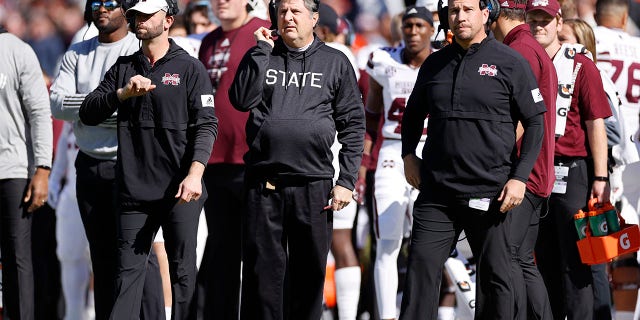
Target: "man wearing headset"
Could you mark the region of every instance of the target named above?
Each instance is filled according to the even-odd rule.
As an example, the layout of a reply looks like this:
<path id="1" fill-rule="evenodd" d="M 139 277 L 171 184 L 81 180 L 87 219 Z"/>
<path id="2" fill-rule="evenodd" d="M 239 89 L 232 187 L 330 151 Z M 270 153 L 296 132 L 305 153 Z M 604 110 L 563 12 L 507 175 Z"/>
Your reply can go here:
<path id="1" fill-rule="evenodd" d="M 196 239 L 199 215 L 207 195 L 202 185 L 202 175 L 217 132 L 217 120 L 215 116 L 212 89 L 203 65 L 168 38 L 168 31 L 178 11 L 176 1 L 146 0 L 137 3 L 126 11 L 126 16 L 134 19 L 136 36 L 142 43 L 141 49 L 132 55 L 119 58 L 96 89 L 84 98 L 80 111 L 81 121 L 87 125 L 98 125 L 117 110 L 118 150 L 116 173 L 117 197 L 119 206 L 118 223 L 118 272 L 116 281 L 117 297 L 109 319 L 137 319 L 138 315 L 130 311 L 140 309 L 147 260 L 154 236 L 159 227 L 163 228 L 172 284 L 172 319 L 186 319 L 195 313 L 195 305 L 192 301 L 196 279 Z"/>
<path id="2" fill-rule="evenodd" d="M 401 319 L 435 319 L 437 315 L 441 270 L 460 232 L 464 230 L 474 255 L 478 260 L 476 308 L 475 319 L 514 319 L 515 300 L 511 270 L 512 261 L 508 246 L 509 226 L 507 215 L 523 201 L 527 180 L 540 150 L 543 133 L 543 114 L 546 110 L 534 76 L 526 60 L 514 50 L 499 42 L 484 31 L 488 20 L 495 21 L 497 14 L 491 12 L 484 1 L 470 0 L 449 0 L 448 8 L 441 11 L 441 23 L 448 22 L 454 35 L 453 43 L 430 55 L 421 67 L 414 89 L 408 101 L 402 123 L 402 153 L 407 181 L 421 191 L 414 205 L 413 216 L 414 220 L 405 289 L 401 309 Z M 429 114 L 429 130 L 420 161 L 415 152 L 423 131 L 424 119 Z M 524 130 L 519 156 L 516 151 L 516 125 L 522 123 Z"/>
<path id="3" fill-rule="evenodd" d="M 236 109 L 250 113 L 246 128 L 249 151 L 245 154 L 246 208 L 243 218 L 243 265 L 241 319 L 319 319 L 322 314 L 322 296 L 327 256 L 331 242 L 334 212 L 344 208 L 351 201 L 362 154 L 365 130 L 363 106 L 353 67 L 343 53 L 325 45 L 314 35 L 313 30 L 319 16 L 317 0 L 276 0 L 274 9 L 277 22 L 277 31 L 261 27 L 253 34 L 258 44 L 247 52 L 240 64 L 229 93 L 230 101 Z M 334 175 L 331 146 L 336 138 L 342 146 L 339 152 L 340 172 L 335 185 L 332 180 Z"/>
<path id="4" fill-rule="evenodd" d="M 518 319 L 526 318 L 527 310 L 531 311 L 534 319 L 550 319 L 552 315 L 548 296 L 542 276 L 534 260 L 534 250 L 537 238 L 541 213 L 543 205 L 550 195 L 553 188 L 555 177 L 553 162 L 553 158 L 555 143 L 555 112 L 546 112 L 544 116 L 544 135 L 541 150 L 527 182 L 527 189 L 522 204 L 512 210 L 508 217 L 511 223 L 510 246 L 512 257 L 516 263 L 512 265 L 515 269 L 513 273 L 516 292 Z M 527 0 L 508 0 L 500 3 L 499 16 L 490 26 L 497 40 L 501 41 L 521 54 L 529 63 L 539 86 L 541 94 L 546 106 L 555 106 L 558 87 L 558 80 L 555 68 L 552 61 L 539 43 L 533 38 L 529 26 L 525 22 L 525 11 L 527 4 Z M 517 130 L 517 140 L 521 138 L 522 130 Z"/>

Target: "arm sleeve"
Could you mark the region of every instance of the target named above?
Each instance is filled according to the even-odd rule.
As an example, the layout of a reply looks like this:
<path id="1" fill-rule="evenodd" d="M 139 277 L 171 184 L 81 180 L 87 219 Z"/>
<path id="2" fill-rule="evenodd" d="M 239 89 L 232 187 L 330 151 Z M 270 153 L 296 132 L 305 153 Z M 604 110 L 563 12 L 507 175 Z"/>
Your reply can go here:
<path id="1" fill-rule="evenodd" d="M 231 103 L 237 110 L 246 112 L 260 104 L 262 100 L 263 88 L 263 80 L 265 77 L 269 62 L 271 50 L 271 45 L 264 41 L 258 41 L 258 45 L 249 50 L 245 55 L 240 63 L 232 84 L 229 90 L 229 98 Z"/>
<path id="2" fill-rule="evenodd" d="M 526 183 L 536 161 L 538 157 L 542 144 L 542 140 L 544 133 L 544 116 L 542 112 L 532 117 L 526 119 L 521 122 L 524 128 L 524 132 L 521 146 L 520 157 L 514 172 L 512 178 Z"/>
<path id="3" fill-rule="evenodd" d="M 85 97 L 80 108 L 79 113 L 80 119 L 83 124 L 91 126 L 96 126 L 112 115 L 118 108 L 121 103 L 117 96 L 117 75 L 116 77 L 117 69 L 119 64 L 116 62 L 105 75 L 103 80 L 97 88 Z"/>
<path id="4" fill-rule="evenodd" d="M 86 94 L 77 94 L 75 73 L 78 60 L 77 51 L 70 49 L 64 55 L 61 62 L 59 73 L 51 87 L 50 99 L 51 105 L 51 111 L 53 116 L 58 119 L 70 121 L 79 120 L 79 109 Z"/>
<path id="5" fill-rule="evenodd" d="M 217 135 L 217 131 L 218 121 L 215 114 L 213 91 L 211 84 L 204 66 L 200 63 L 194 64 L 193 76 L 189 78 L 190 83 L 188 85 L 189 90 L 188 97 L 189 119 L 189 130 L 193 132 L 193 141 L 188 142 L 192 145 L 194 151 L 192 161 L 196 161 L 201 163 L 206 166 L 211 154 L 213 145 Z"/>
<path id="6" fill-rule="evenodd" d="M 365 127 L 364 108 L 362 102 L 362 97 L 357 85 L 357 81 L 351 67 L 345 57 L 342 69 L 343 71 L 339 78 L 341 82 L 336 95 L 334 119 L 338 133 L 338 141 L 343 145 L 338 155 L 340 170 L 336 184 L 344 187 L 350 190 L 354 190 L 359 168 L 361 163 L 364 146 Z"/>
<path id="7" fill-rule="evenodd" d="M 420 81 L 424 78 L 424 73 L 427 68 L 423 66 L 420 70 L 415 84 L 411 94 L 407 102 L 405 111 L 403 112 L 401 131 L 402 149 L 402 158 L 409 154 L 414 154 L 421 138 L 424 126 L 424 120 L 428 113 L 428 107 L 425 94 L 424 81 Z"/>
<path id="8" fill-rule="evenodd" d="M 16 58 L 22 65 L 18 67 L 20 73 L 19 78 L 19 87 L 21 99 L 26 112 L 26 117 L 30 124 L 31 143 L 34 156 L 34 166 L 51 166 L 53 154 L 53 132 L 51 114 L 48 92 L 41 69 L 34 51 L 25 43 L 24 48 Z"/>
<path id="9" fill-rule="evenodd" d="M 530 65 L 525 59 L 518 59 L 520 66 L 514 74 L 512 81 L 513 99 L 520 116 L 519 120 L 522 124 L 524 131 L 521 147 L 520 156 L 512 172 L 511 178 L 519 180 L 526 183 L 541 149 L 544 132 L 544 114 L 546 111 L 546 107 L 536 81 Z"/>

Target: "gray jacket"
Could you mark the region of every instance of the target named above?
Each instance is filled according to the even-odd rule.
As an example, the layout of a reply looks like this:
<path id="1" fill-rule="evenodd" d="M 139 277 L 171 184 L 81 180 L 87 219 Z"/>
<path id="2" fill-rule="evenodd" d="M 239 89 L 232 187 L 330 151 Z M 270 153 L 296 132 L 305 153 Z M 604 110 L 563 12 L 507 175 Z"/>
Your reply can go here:
<path id="1" fill-rule="evenodd" d="M 5 32 L 0 34 L 0 90 L 0 179 L 29 178 L 32 174 L 36 166 L 51 166 L 52 158 L 52 124 L 48 94 L 42 71 L 35 54 L 30 46 L 12 34 Z"/>

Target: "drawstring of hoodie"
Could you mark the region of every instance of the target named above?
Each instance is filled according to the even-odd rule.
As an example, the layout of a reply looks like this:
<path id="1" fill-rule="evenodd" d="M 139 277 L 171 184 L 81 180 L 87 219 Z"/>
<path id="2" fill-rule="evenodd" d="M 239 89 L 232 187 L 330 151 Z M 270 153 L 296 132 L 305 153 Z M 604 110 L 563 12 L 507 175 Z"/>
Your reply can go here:
<path id="1" fill-rule="evenodd" d="M 302 68 L 302 73 L 303 77 L 304 77 L 306 70 L 306 49 L 303 53 Z M 304 85 L 303 84 L 299 84 L 299 93 L 301 96 L 303 89 Z"/>

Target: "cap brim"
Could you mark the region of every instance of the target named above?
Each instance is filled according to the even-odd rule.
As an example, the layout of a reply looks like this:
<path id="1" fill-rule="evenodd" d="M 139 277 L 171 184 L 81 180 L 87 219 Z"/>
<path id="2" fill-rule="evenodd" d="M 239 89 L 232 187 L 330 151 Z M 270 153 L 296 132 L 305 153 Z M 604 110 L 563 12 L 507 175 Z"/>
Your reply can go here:
<path id="1" fill-rule="evenodd" d="M 146 14 L 153 14 L 157 12 L 162 10 L 166 11 L 167 7 L 159 7 L 148 2 L 138 2 L 134 7 L 130 8 L 125 12 L 125 17 L 129 18 L 133 17 L 137 12 L 140 12 Z"/>
<path id="2" fill-rule="evenodd" d="M 530 12 L 538 10 L 546 12 L 548 14 L 553 17 L 557 17 L 555 16 L 560 13 L 560 11 L 556 11 L 551 9 L 552 8 L 544 7 L 535 7 L 528 10 L 526 11 L 529 12 Z"/>

